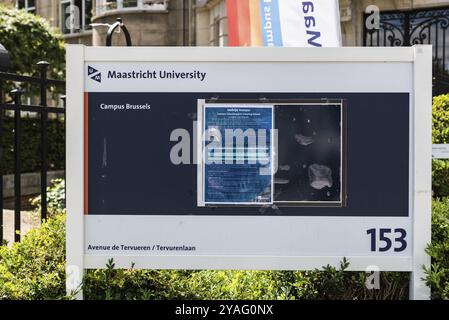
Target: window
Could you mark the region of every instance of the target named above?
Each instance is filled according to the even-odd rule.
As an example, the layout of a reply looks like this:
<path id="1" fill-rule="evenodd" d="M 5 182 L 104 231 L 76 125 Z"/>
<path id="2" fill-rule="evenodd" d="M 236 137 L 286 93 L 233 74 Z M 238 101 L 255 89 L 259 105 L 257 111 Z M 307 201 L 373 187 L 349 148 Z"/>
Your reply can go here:
<path id="1" fill-rule="evenodd" d="M 141 9 L 148 10 L 160 11 L 164 11 L 168 9 L 168 0 L 97 0 L 96 8 L 97 16 L 110 11 L 119 10 Z"/>
<path id="2" fill-rule="evenodd" d="M 211 46 L 228 46 L 228 23 L 226 11 L 226 2 L 221 2 L 210 10 L 210 33 L 209 42 Z"/>
<path id="3" fill-rule="evenodd" d="M 80 32 L 91 29 L 90 25 L 92 16 L 92 0 L 62 0 L 60 8 L 61 15 L 61 19 L 60 23 L 61 27 L 62 34 L 68 34 Z"/>
<path id="4" fill-rule="evenodd" d="M 221 18 L 216 18 L 213 23 L 212 25 L 212 29 L 213 35 L 211 41 L 211 45 L 216 46 L 227 46 L 228 42 L 227 25 L 227 20 L 226 16 Z"/>
<path id="5" fill-rule="evenodd" d="M 369 14 L 365 15 L 365 25 L 363 42 L 365 46 L 409 46 L 417 44 L 431 44 L 433 51 L 433 71 L 434 79 L 433 90 L 434 95 L 449 93 L 449 6 L 444 8 L 381 12 L 379 18 L 379 28 L 369 28 L 372 18 Z"/>
<path id="6" fill-rule="evenodd" d="M 123 8 L 130 8 L 137 7 L 138 5 L 138 1 L 136 0 L 130 0 L 128 1 L 124 0 L 123 3 Z"/>
<path id="7" fill-rule="evenodd" d="M 18 0 L 16 4 L 16 6 L 18 9 L 22 9 L 26 11 L 26 12 L 33 13 L 33 15 L 36 11 L 35 0 Z"/>

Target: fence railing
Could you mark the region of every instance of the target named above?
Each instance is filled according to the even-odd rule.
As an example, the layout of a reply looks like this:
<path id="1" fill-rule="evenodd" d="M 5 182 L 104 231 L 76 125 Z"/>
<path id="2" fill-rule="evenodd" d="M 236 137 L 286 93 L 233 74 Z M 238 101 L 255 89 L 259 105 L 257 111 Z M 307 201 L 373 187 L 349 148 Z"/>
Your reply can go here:
<path id="1" fill-rule="evenodd" d="M 4 226 L 3 215 L 4 204 L 3 193 L 3 155 L 4 149 L 3 142 L 3 119 L 7 110 L 13 111 L 14 123 L 14 219 L 14 241 L 20 241 L 21 219 L 21 202 L 22 198 L 21 185 L 21 166 L 22 162 L 21 151 L 22 132 L 21 127 L 21 113 L 24 111 L 38 113 L 40 117 L 40 183 L 41 205 L 41 219 L 47 218 L 47 182 L 48 160 L 48 144 L 47 123 L 49 113 L 60 114 L 65 114 L 65 100 L 64 96 L 61 97 L 63 101 L 63 107 L 54 107 L 48 106 L 47 95 L 49 88 L 56 86 L 65 89 L 65 81 L 46 78 L 49 65 L 46 61 L 40 61 L 38 65 L 40 73 L 40 77 L 25 76 L 12 73 L 0 72 L 0 206 L 1 210 L 0 217 L 0 242 L 3 241 Z M 21 84 L 38 85 L 40 100 L 39 105 L 27 104 L 22 103 L 22 98 L 25 92 L 18 88 L 9 92 L 10 101 L 5 101 L 5 94 L 4 90 L 6 81 Z"/>

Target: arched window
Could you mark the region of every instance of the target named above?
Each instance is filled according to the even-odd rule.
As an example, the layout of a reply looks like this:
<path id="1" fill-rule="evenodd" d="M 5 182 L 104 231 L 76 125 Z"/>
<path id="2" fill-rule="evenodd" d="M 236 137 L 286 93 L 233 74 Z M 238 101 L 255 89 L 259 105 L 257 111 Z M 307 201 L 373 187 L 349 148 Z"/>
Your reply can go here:
<path id="1" fill-rule="evenodd" d="M 22 9 L 30 13 L 33 13 L 33 15 L 36 11 L 35 0 L 19 0 L 16 2 L 16 6 L 18 9 Z"/>

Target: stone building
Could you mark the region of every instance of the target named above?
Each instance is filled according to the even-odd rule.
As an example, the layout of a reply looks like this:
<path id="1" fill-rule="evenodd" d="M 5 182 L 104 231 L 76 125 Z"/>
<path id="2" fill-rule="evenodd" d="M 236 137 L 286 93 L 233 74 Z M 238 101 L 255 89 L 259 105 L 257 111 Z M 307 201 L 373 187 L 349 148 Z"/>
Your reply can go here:
<path id="1" fill-rule="evenodd" d="M 61 30 L 67 43 L 79 43 L 89 45 L 104 45 L 107 31 L 107 25 L 115 22 L 117 17 L 121 17 L 129 30 L 134 45 L 151 46 L 185 46 L 193 44 L 191 25 L 188 21 L 193 21 L 193 0 L 57 0 L 0 0 L 0 4 L 25 10 L 44 17 L 55 27 Z M 124 37 L 119 36 L 113 36 L 113 45 L 125 45 Z"/>
<path id="2" fill-rule="evenodd" d="M 226 46 L 228 42 L 226 6 L 226 0 L 0 0 L 0 4 L 21 8 L 47 18 L 53 26 L 60 29 L 68 43 L 83 43 L 89 45 L 104 45 L 107 27 L 103 24 L 112 24 L 117 17 L 121 17 L 130 31 L 135 45 L 162 45 L 173 46 L 178 45 L 217 46 Z M 422 18 L 414 19 L 415 15 L 422 17 L 434 17 L 434 25 L 429 28 L 446 30 L 444 22 L 449 18 L 449 0 L 340 0 L 340 12 L 343 46 L 360 46 L 367 45 L 367 30 L 365 26 L 365 11 L 377 7 L 380 11 L 382 34 L 386 29 L 388 38 L 390 31 L 407 34 L 402 25 L 409 21 L 411 29 L 421 22 Z M 400 40 L 395 39 L 397 45 L 403 45 Z M 122 37 L 117 37 L 118 44 L 125 43 L 119 41 Z M 374 42 L 377 46 L 377 37 Z"/>

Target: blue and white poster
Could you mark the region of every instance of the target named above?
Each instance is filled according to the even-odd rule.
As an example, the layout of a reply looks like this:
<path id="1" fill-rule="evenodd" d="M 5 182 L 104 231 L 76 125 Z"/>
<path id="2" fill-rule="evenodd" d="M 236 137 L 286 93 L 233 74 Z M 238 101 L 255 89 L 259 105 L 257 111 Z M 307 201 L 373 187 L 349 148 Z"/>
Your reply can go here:
<path id="1" fill-rule="evenodd" d="M 239 204 L 273 204 L 272 140 L 273 120 L 273 105 L 258 105 L 204 104 L 203 141 L 203 172 L 202 191 L 204 204 Z"/>

